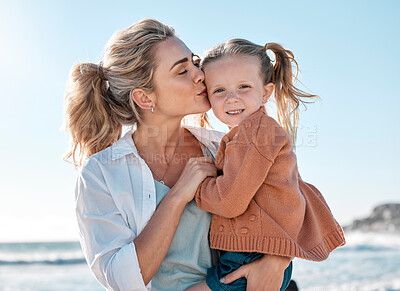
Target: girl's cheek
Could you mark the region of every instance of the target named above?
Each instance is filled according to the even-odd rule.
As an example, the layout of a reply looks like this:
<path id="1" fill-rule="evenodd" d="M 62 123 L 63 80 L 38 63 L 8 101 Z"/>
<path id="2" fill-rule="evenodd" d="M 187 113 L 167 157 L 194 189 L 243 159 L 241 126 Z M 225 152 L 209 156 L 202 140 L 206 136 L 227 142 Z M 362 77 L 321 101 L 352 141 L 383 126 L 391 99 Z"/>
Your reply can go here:
<path id="1" fill-rule="evenodd" d="M 210 100 L 210 103 L 212 107 L 213 108 L 217 109 L 221 106 L 221 102 L 217 102 L 219 101 L 214 98 L 212 98 L 208 100 Z"/>

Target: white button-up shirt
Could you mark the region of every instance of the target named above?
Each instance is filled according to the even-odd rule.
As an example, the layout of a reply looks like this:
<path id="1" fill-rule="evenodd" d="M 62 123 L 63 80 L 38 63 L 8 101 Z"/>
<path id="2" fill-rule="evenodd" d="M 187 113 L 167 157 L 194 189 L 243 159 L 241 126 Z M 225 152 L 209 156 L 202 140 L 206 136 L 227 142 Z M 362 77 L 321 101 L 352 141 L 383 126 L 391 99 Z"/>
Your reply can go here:
<path id="1" fill-rule="evenodd" d="M 132 138 L 132 131 L 129 131 L 111 146 L 89 157 L 78 171 L 78 177 L 76 187 L 76 212 L 80 233 L 81 244 L 86 259 L 93 273 L 100 283 L 109 290 L 151 290 L 151 281 L 146 287 L 142 278 L 135 247 L 133 241 L 141 232 L 153 214 L 156 208 L 156 192 L 152 174 L 146 163 L 139 155 Z M 203 128 L 184 126 L 204 145 L 215 155 L 218 149 L 219 143 L 224 134 L 220 132 Z"/>

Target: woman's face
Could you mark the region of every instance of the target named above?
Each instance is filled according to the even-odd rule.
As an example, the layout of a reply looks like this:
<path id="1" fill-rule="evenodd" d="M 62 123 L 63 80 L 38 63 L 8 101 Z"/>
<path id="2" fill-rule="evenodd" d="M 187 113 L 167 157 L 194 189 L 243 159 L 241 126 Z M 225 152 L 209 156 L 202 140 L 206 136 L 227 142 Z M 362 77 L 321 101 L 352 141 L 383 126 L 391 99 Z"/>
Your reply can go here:
<path id="1" fill-rule="evenodd" d="M 211 106 L 207 97 L 207 92 L 204 82 L 204 74 L 199 68 L 197 59 L 199 58 L 192 53 L 184 43 L 178 38 L 172 37 L 156 45 L 155 60 L 157 65 L 153 77 L 155 88 L 155 110 L 164 115 L 171 117 L 183 117 L 189 114 L 203 113 L 209 110 Z"/>

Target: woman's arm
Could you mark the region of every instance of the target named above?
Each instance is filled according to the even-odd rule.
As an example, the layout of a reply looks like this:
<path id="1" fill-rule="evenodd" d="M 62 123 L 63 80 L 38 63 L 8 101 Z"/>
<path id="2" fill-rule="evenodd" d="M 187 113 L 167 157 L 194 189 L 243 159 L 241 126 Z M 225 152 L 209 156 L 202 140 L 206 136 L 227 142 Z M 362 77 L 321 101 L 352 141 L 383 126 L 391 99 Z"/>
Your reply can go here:
<path id="1" fill-rule="evenodd" d="M 279 290 L 282 284 L 285 270 L 289 265 L 292 259 L 292 258 L 280 256 L 265 254 L 263 257 L 243 266 L 221 279 L 226 285 L 244 276 L 247 280 L 247 286 L 246 290 L 249 291 L 261 290 L 266 291 L 275 291 Z"/>
<path id="2" fill-rule="evenodd" d="M 183 189 L 179 187 L 173 187 L 161 202 L 146 226 L 140 234 L 134 240 L 139 264 L 143 280 L 146 285 L 156 273 L 171 244 L 180 220 L 183 211 L 186 204 L 179 196 Z"/>
<path id="3" fill-rule="evenodd" d="M 189 160 L 179 179 L 162 201 L 142 232 L 137 236 L 125 222 L 109 191 L 101 170 L 96 161 L 91 160 L 90 164 L 83 170 L 78 180 L 77 187 L 76 210 L 83 248 L 86 258 L 95 276 L 109 290 L 145 290 L 145 287 L 157 271 L 168 250 L 173 238 L 186 203 L 193 199 L 195 191 L 202 180 L 207 176 L 216 176 L 216 170 L 211 158 L 206 157 Z"/>
<path id="4" fill-rule="evenodd" d="M 247 285 L 246 290 L 251 291 L 263 290 L 264 291 L 273 291 L 280 290 L 283 281 L 285 269 L 288 267 L 292 258 L 270 255 L 266 254 L 261 258 L 251 263 L 242 266 L 238 269 L 224 277 L 220 279 L 222 283 L 229 284 L 238 279 L 244 276 L 247 280 Z M 185 290 L 187 291 L 211 291 L 205 281 L 204 281 Z"/>
<path id="5" fill-rule="evenodd" d="M 138 237 L 134 241 L 136 248 L 140 267 L 143 279 L 146 285 L 150 281 L 157 271 L 171 244 L 177 228 L 185 205 L 193 199 L 195 192 L 199 184 L 208 176 L 216 176 L 217 172 L 211 157 L 203 157 L 199 158 L 194 158 L 189 160 L 176 184 L 171 189 L 162 201 L 153 215 L 149 222 Z"/>
<path id="6" fill-rule="evenodd" d="M 94 158 L 90 158 L 86 164 L 79 172 L 76 187 L 76 214 L 80 235 L 80 240 L 86 261 L 97 280 L 108 290 L 146 290 L 145 285 L 143 282 L 133 240 L 136 236 L 135 231 L 130 228 L 117 206 L 111 194 L 105 179 L 100 163 Z"/>

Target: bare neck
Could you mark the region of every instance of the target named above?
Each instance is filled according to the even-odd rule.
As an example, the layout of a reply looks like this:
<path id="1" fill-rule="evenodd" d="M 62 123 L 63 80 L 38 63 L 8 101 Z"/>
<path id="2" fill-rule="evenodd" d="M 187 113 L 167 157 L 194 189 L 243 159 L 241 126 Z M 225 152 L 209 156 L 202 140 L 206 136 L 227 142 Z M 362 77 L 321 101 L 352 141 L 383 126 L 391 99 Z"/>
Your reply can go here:
<path id="1" fill-rule="evenodd" d="M 156 123 L 148 124 L 150 123 L 145 123 L 138 125 L 137 130 L 134 132 L 133 137 L 136 146 L 139 152 L 150 154 L 155 154 L 159 155 L 165 159 L 166 157 L 171 155 L 178 143 L 182 132 L 181 124 L 180 120 L 178 121 L 171 121 L 164 123 Z"/>

